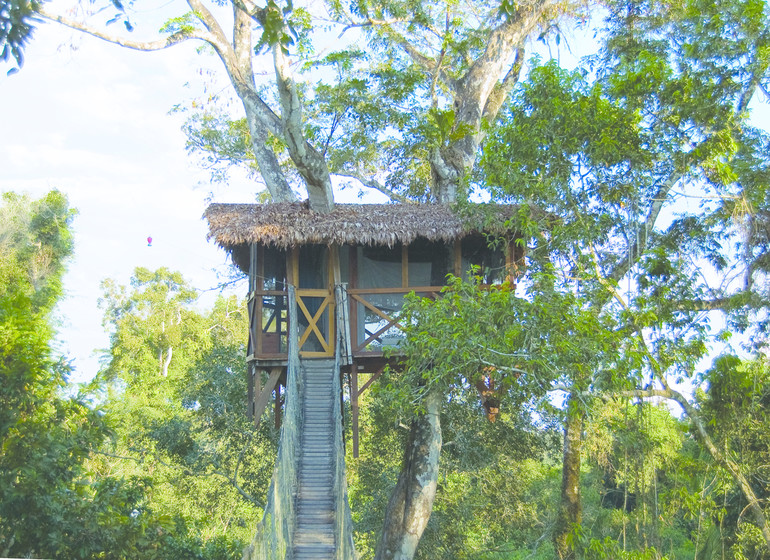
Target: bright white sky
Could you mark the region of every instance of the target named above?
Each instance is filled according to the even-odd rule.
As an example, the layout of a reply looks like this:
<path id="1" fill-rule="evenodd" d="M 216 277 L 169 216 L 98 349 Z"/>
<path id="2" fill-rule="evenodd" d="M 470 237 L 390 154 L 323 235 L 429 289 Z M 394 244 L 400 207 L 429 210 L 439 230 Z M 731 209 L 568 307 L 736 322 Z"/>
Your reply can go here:
<path id="1" fill-rule="evenodd" d="M 74 223 L 76 251 L 65 280 L 66 299 L 59 307 L 61 350 L 73 359 L 75 381 L 92 378 L 99 366 L 99 350 L 108 348 L 108 337 L 101 324 L 102 313 L 97 306 L 102 279 L 109 278 L 126 285 L 135 267 L 157 268 L 162 266 L 181 271 L 191 284 L 202 291 L 215 287 L 228 264 L 225 253 L 206 240 L 207 228 L 200 216 L 209 202 L 252 202 L 258 187 L 246 178 L 235 178 L 226 186 L 210 184 L 209 176 L 185 153 L 181 114 L 169 114 L 169 109 L 201 92 L 202 77 L 197 72 L 204 63 L 218 69 L 217 61 L 198 55 L 192 42 L 154 53 L 131 51 L 49 24 L 41 25 L 26 53 L 26 63 L 20 72 L 9 77 L 0 72 L 0 191 L 14 190 L 38 197 L 55 188 L 64 192 L 79 213 Z M 173 1 L 146 15 L 160 22 L 167 15 Z M 204 292 L 202 303 L 208 306 L 217 292 Z M 153 237 L 152 247 L 147 246 L 146 237 Z M 244 296 L 246 287 L 240 286 L 237 293 Z M 143 38 L 139 29 L 132 38 Z"/>
<path id="2" fill-rule="evenodd" d="M 206 240 L 207 228 L 201 217 L 212 189 L 215 202 L 252 202 L 257 188 L 244 179 L 226 187 L 211 187 L 208 177 L 185 152 L 181 116 L 167 114 L 173 105 L 192 96 L 185 83 L 193 80 L 201 60 L 192 44 L 154 53 L 131 52 L 88 37 L 75 36 L 76 51 L 66 45 L 74 35 L 56 25 L 42 25 L 26 53 L 26 62 L 20 73 L 0 79 L 0 126 L 2 142 L 0 157 L 0 191 L 13 190 L 39 197 L 55 187 L 68 195 L 70 204 L 80 212 L 74 222 L 75 254 L 64 282 L 67 296 L 60 308 L 62 350 L 74 359 L 75 380 L 89 379 L 96 373 L 99 363 L 94 351 L 109 346 L 96 300 L 101 296 L 100 282 L 107 277 L 126 285 L 135 266 L 153 269 L 163 266 L 180 271 L 196 288 L 205 289 L 218 285 L 217 271 L 225 270 L 226 254 Z M 147 246 L 146 237 L 153 237 L 152 247 Z M 204 299 L 210 304 L 213 294 Z"/>
<path id="3" fill-rule="evenodd" d="M 209 175 L 185 151 L 185 138 L 181 130 L 183 115 L 169 113 L 172 107 L 201 93 L 203 80 L 199 72 L 205 63 L 219 71 L 218 60 L 195 53 L 200 43 L 191 42 L 153 53 L 132 51 L 50 24 L 42 24 L 27 50 L 25 64 L 19 73 L 6 77 L 4 69 L 0 74 L 0 191 L 25 192 L 36 198 L 55 188 L 65 193 L 79 213 L 74 222 L 75 252 L 65 279 L 66 300 L 59 306 L 61 351 L 73 358 L 73 381 L 89 380 L 98 371 L 100 350 L 108 348 L 109 341 L 96 300 L 101 296 L 100 283 L 108 277 L 126 286 L 135 267 L 154 269 L 163 266 L 180 271 L 195 288 L 205 291 L 217 286 L 228 266 L 225 252 L 206 240 L 207 227 L 201 217 L 209 202 L 254 202 L 258 186 L 248 179 L 235 177 L 227 186 L 211 184 Z M 173 0 L 144 15 L 157 21 L 145 27 L 154 32 L 171 12 Z M 208 308 L 218 292 L 204 291 L 201 303 Z M 139 29 L 130 35 L 132 39 L 152 38 Z M 235 290 L 244 297 L 246 288 L 242 285 Z M 147 236 L 152 236 L 152 247 L 147 247 Z"/>

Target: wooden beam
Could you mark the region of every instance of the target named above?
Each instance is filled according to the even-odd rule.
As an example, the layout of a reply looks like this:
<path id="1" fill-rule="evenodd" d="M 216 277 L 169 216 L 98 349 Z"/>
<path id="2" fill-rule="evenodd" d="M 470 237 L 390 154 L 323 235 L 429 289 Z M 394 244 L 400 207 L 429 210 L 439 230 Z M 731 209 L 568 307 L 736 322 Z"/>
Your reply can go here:
<path id="1" fill-rule="evenodd" d="M 454 262 L 454 275 L 459 278 L 462 277 L 463 270 L 462 269 L 462 244 L 460 239 L 456 239 L 453 244 Z"/>
<path id="2" fill-rule="evenodd" d="M 399 328 L 403 330 L 403 326 L 398 323 L 398 317 L 394 319 L 386 314 L 378 308 L 357 294 L 353 294 L 353 298 L 360 302 L 367 308 L 377 315 L 386 322 L 390 322 L 388 326 L 395 324 Z"/>
<path id="3" fill-rule="evenodd" d="M 299 252 L 299 247 L 293 247 L 287 250 L 287 283 L 298 287 L 299 281 L 298 270 Z"/>
<path id="4" fill-rule="evenodd" d="M 372 377 L 359 389 L 358 394 L 360 395 L 372 385 L 382 374 L 384 372 L 385 366 L 384 366 L 376 372 L 372 374 Z"/>
<path id="5" fill-rule="evenodd" d="M 349 317 L 351 336 L 351 346 L 357 347 L 359 343 L 358 338 L 358 303 L 354 300 L 349 300 Z M 350 285 L 348 291 L 349 295 L 351 290 L 357 288 L 358 284 L 358 247 L 352 246 L 349 251 L 349 258 L 350 256 L 349 267 Z"/>
<path id="6" fill-rule="evenodd" d="M 254 312 L 253 324 L 255 340 L 255 346 L 254 351 L 255 355 L 261 355 L 263 352 L 263 328 L 262 324 L 263 304 L 263 297 L 254 293 L 255 300 L 253 308 Z M 264 275 L 264 258 L 259 258 L 260 254 L 253 254 L 256 258 L 256 275 L 254 279 L 254 290 L 261 290 L 265 287 L 263 281 Z"/>
<path id="7" fill-rule="evenodd" d="M 254 378 L 256 369 L 252 363 L 247 363 L 247 417 L 252 421 L 254 417 Z"/>
<path id="8" fill-rule="evenodd" d="M 352 348 L 350 318 L 350 302 L 347 293 L 346 284 L 340 283 L 334 287 L 336 306 L 335 304 L 336 318 L 337 339 L 340 343 L 340 351 L 341 365 L 350 365 L 352 362 Z"/>
<path id="9" fill-rule="evenodd" d="M 339 247 L 336 245 L 329 245 L 328 248 L 329 274 L 328 278 L 329 280 L 329 286 L 332 287 L 340 283 L 341 283 L 341 271 L 339 251 Z"/>
<path id="10" fill-rule="evenodd" d="M 275 367 L 277 368 L 272 368 L 266 384 L 259 392 L 255 405 L 254 417 L 255 425 L 258 426 L 262 416 L 268 404 L 273 391 L 275 389 L 283 371 L 283 367 Z"/>
<path id="11" fill-rule="evenodd" d="M 440 285 L 438 286 L 415 286 L 404 288 L 349 288 L 348 291 L 351 294 L 371 295 L 372 294 L 406 294 L 414 291 L 414 292 L 419 293 L 429 291 L 440 291 L 446 286 Z"/>
<path id="12" fill-rule="evenodd" d="M 281 424 L 281 383 L 276 383 L 275 390 L 274 412 L 275 418 L 275 428 L 280 430 Z"/>
<path id="13" fill-rule="evenodd" d="M 332 337 L 328 342 L 320 331 L 317 324 L 325 310 L 329 308 L 330 318 L 329 325 L 330 335 L 333 334 L 333 327 L 331 319 L 332 318 L 331 311 L 334 308 L 329 304 L 332 302 L 333 294 L 331 296 L 328 292 L 322 291 L 321 292 L 325 298 L 319 307 L 314 316 L 312 316 L 301 298 L 307 295 L 305 290 L 297 290 L 297 294 L 296 301 L 303 314 L 308 321 L 308 326 L 300 338 L 299 343 L 300 350 L 313 331 L 324 349 L 323 355 L 333 355 Z"/>
<path id="14" fill-rule="evenodd" d="M 408 288 L 409 284 L 408 265 L 409 265 L 408 250 L 408 245 L 402 243 L 402 288 Z"/>
<path id="15" fill-rule="evenodd" d="M 358 459 L 359 453 L 359 405 L 358 374 L 357 364 L 353 362 L 351 373 L 351 409 L 353 457 Z"/>
<path id="16" fill-rule="evenodd" d="M 258 265 L 259 261 L 258 256 L 258 246 L 256 243 L 252 243 L 249 248 L 250 252 L 249 267 L 249 291 L 252 292 L 258 289 L 259 285 L 259 280 Z"/>

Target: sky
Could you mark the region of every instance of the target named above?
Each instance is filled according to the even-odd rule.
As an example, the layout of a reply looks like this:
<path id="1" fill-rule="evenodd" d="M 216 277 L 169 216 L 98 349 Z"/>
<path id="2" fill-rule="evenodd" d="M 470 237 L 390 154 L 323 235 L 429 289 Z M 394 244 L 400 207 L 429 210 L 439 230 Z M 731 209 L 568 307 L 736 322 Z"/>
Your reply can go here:
<path id="1" fill-rule="evenodd" d="M 127 285 L 135 266 L 155 269 L 162 266 L 181 271 L 192 285 L 202 290 L 215 288 L 227 266 L 226 253 L 207 240 L 207 226 L 201 218 L 208 202 L 253 202 L 257 187 L 245 178 L 236 178 L 227 187 L 210 184 L 209 175 L 186 153 L 181 114 L 169 114 L 171 107 L 196 93 L 184 84 L 193 79 L 202 59 L 190 44 L 154 53 L 130 51 L 91 38 L 78 36 L 55 25 L 41 25 L 26 52 L 26 61 L 20 72 L 10 76 L 0 73 L 0 191 L 25 192 L 36 198 L 55 188 L 65 193 L 78 214 L 74 221 L 75 252 L 64 280 L 66 296 L 58 309 L 60 349 L 72 359 L 74 381 L 91 379 L 99 366 L 97 350 L 107 348 L 110 340 L 101 323 L 102 313 L 97 303 L 101 293 L 100 284 L 106 277 Z M 209 306 L 217 291 L 202 292 L 202 306 Z"/>

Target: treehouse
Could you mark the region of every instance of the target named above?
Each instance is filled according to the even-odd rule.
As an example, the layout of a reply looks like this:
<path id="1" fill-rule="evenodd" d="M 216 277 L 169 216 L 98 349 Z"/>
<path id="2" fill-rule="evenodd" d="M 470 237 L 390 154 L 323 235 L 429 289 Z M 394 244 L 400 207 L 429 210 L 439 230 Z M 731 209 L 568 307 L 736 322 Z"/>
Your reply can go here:
<path id="1" fill-rule="evenodd" d="M 282 379 L 287 363 L 289 285 L 294 287 L 301 358 L 325 358 L 340 353 L 340 362 L 349 375 L 354 421 L 354 448 L 357 452 L 357 398 L 380 374 L 388 360 L 394 361 L 404 335 L 399 319 L 405 295 L 411 292 L 427 297 L 438 297 L 450 274 L 466 277 L 474 270 L 489 284 L 513 282 L 524 252 L 508 225 L 515 208 L 502 205 L 481 205 L 463 219 L 445 205 L 367 205 L 337 204 L 331 213 L 318 214 L 299 202 L 268 204 L 211 204 L 205 214 L 210 226 L 210 237 L 231 253 L 232 260 L 249 278 L 249 331 L 248 354 L 252 381 L 249 390 L 250 413 L 259 417 L 267 402 L 266 394 L 274 392 L 279 402 Z M 361 374 L 369 376 L 363 386 L 358 382 Z M 267 372 L 267 383 L 263 386 L 263 372 Z"/>

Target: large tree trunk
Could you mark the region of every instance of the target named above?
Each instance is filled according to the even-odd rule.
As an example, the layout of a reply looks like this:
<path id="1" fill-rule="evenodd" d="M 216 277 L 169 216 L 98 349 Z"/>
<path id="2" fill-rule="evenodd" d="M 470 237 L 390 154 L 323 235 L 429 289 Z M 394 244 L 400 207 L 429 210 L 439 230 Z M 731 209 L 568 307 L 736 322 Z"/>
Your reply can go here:
<path id="1" fill-rule="evenodd" d="M 405 452 L 401 473 L 386 510 L 382 534 L 375 553 L 375 560 L 411 560 L 414 556 L 421 537 L 430 517 L 436 492 L 440 451 L 442 444 L 440 413 L 442 402 L 442 395 L 436 391 L 431 391 L 425 399 L 425 413 L 416 418 L 412 424 Z"/>
<path id="2" fill-rule="evenodd" d="M 585 412 L 579 404 L 575 402 L 574 397 L 570 397 L 565 424 L 563 456 L 563 466 L 561 492 L 559 510 L 553 535 L 553 541 L 557 555 L 561 560 L 572 559 L 576 558 L 574 547 L 568 545 L 568 536 L 573 530 L 574 526 L 581 524 L 582 514 L 582 507 L 580 495 L 580 477 L 583 423 L 585 416 Z"/>

